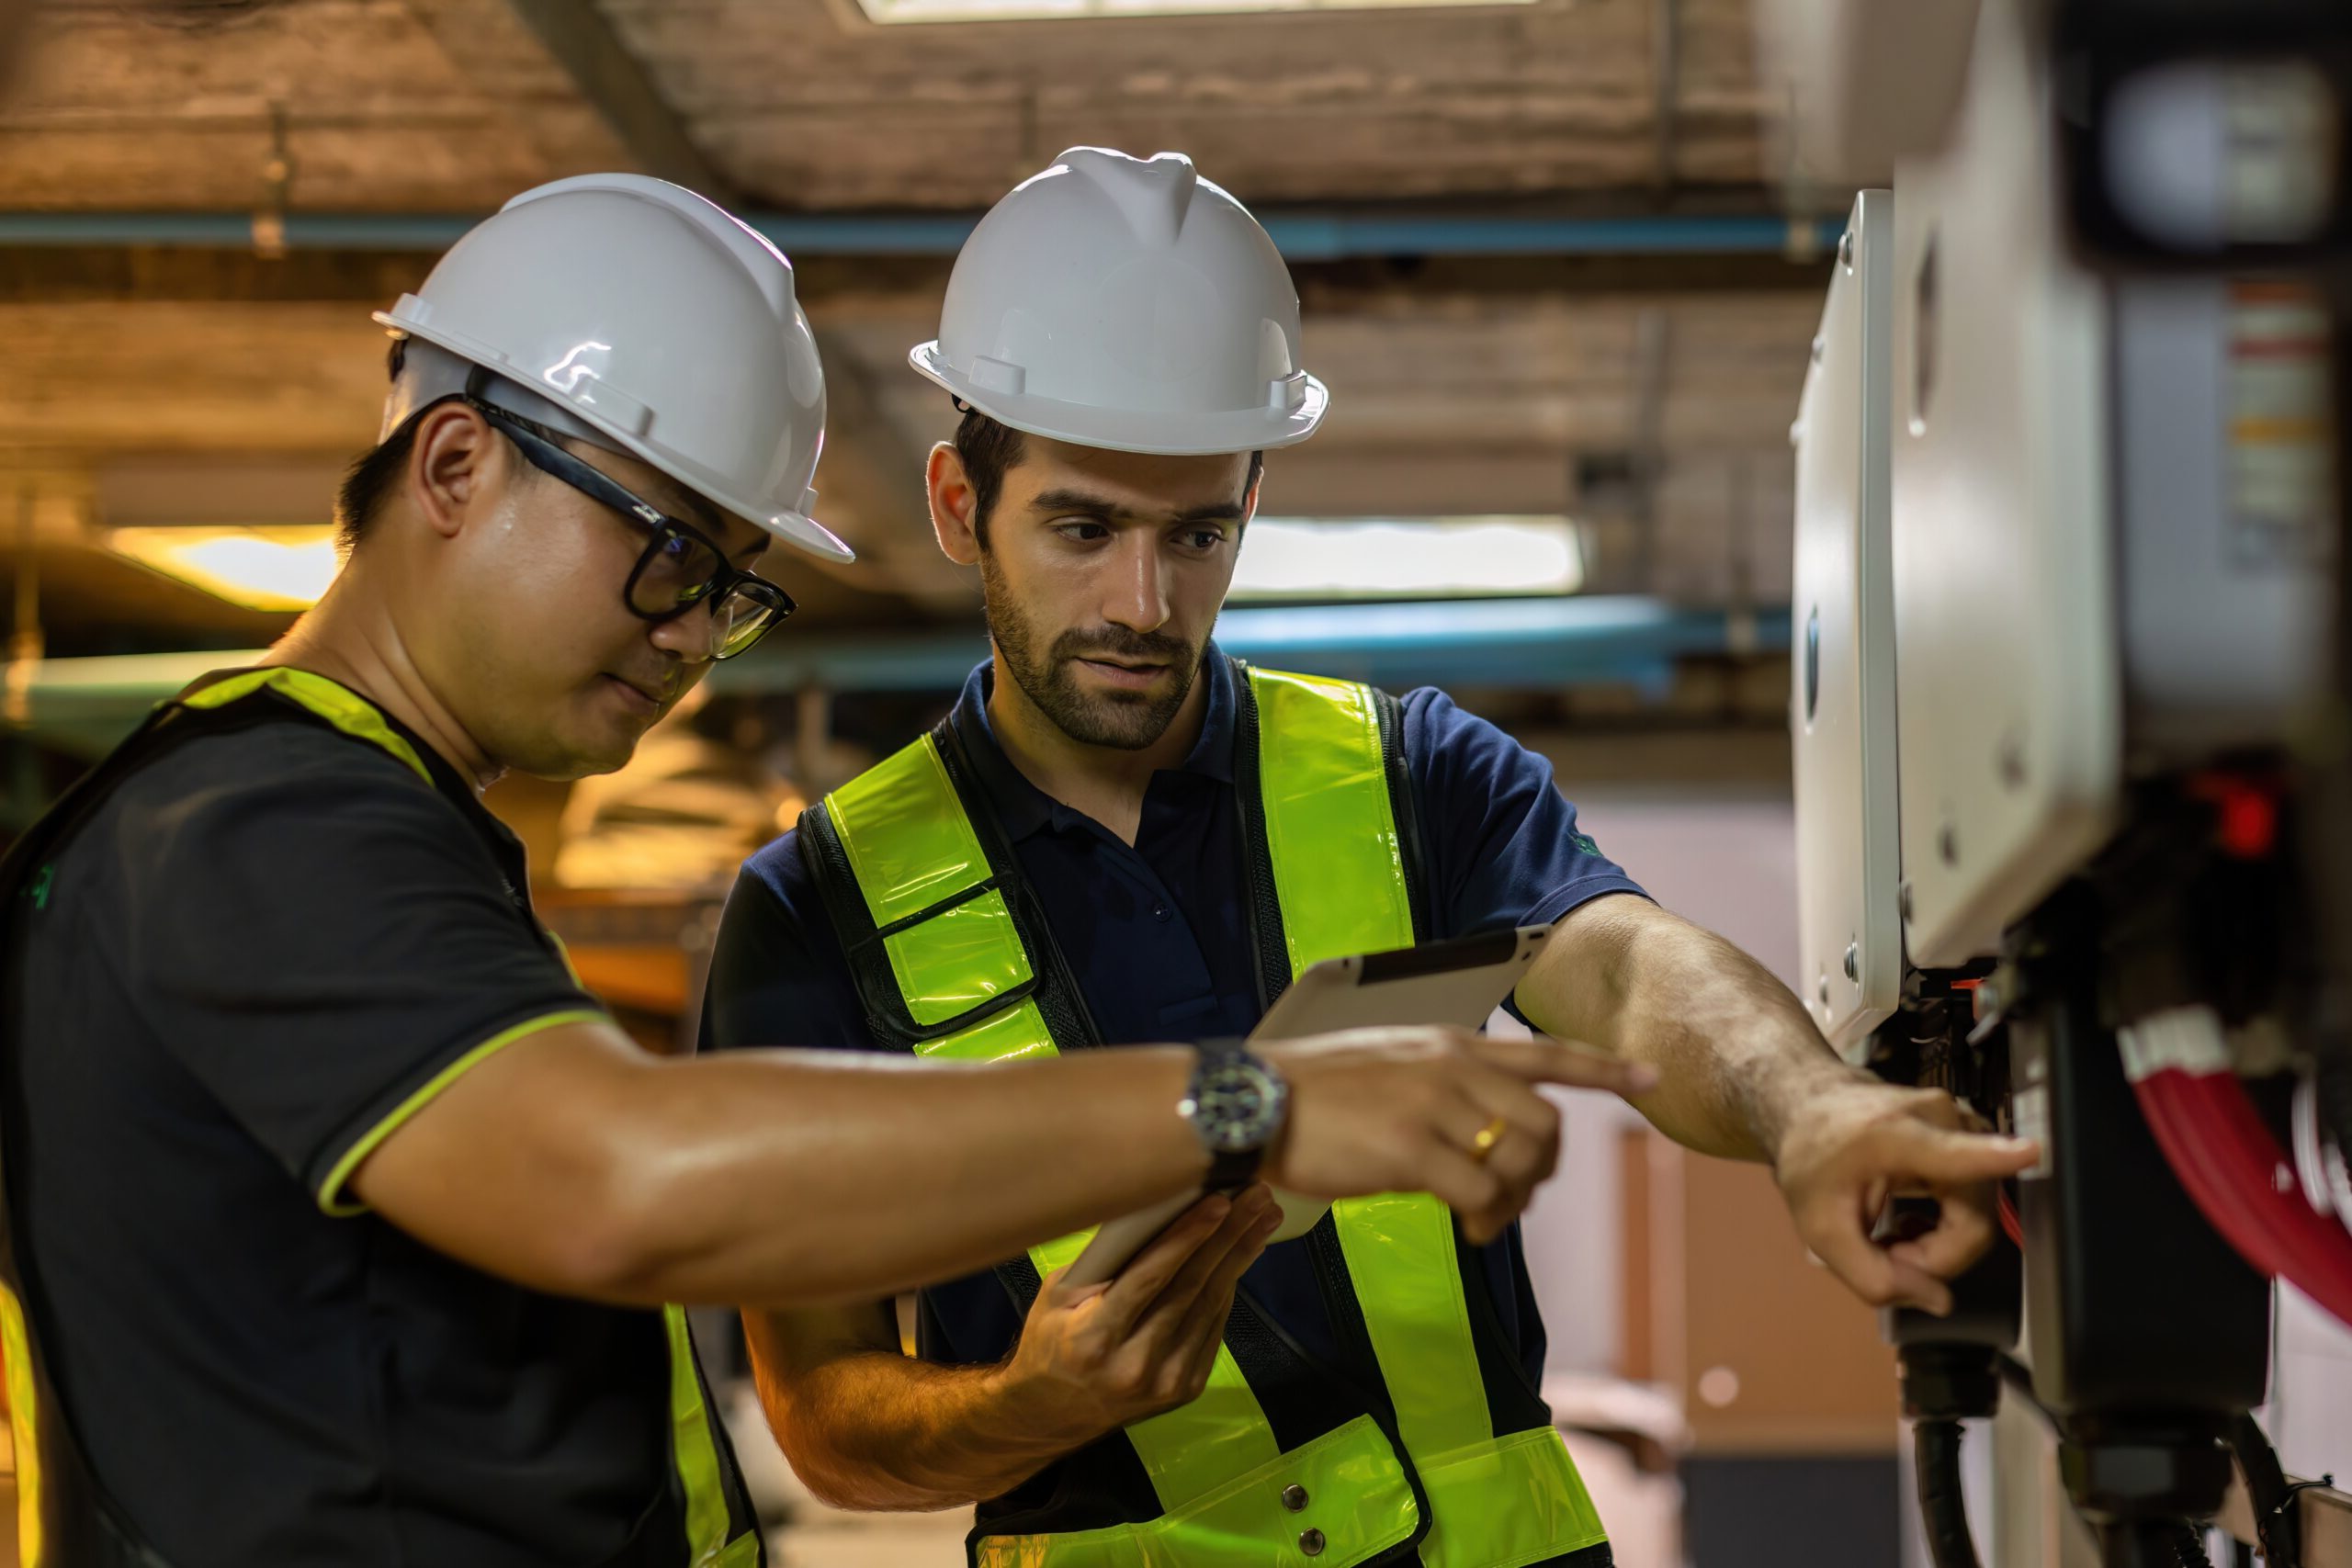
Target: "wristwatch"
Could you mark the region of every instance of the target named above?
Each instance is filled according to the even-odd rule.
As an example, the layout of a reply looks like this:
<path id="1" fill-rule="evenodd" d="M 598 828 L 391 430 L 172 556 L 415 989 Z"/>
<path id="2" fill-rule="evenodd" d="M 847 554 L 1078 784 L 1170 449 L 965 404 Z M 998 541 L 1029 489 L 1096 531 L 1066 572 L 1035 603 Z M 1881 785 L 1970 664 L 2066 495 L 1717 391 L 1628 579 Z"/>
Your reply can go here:
<path id="1" fill-rule="evenodd" d="M 1212 1159 L 1204 1190 L 1224 1190 L 1244 1186 L 1255 1178 L 1266 1154 L 1282 1131 L 1286 1118 L 1289 1087 L 1280 1072 L 1237 1038 L 1197 1042 L 1198 1060 L 1180 1111 L 1192 1124 Z"/>

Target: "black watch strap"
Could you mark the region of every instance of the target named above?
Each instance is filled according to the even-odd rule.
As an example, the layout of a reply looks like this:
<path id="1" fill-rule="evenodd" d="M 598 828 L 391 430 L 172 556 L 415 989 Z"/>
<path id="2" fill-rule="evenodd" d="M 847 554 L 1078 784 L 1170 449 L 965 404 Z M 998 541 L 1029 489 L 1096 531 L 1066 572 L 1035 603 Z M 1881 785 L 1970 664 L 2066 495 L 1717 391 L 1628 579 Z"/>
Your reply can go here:
<path id="1" fill-rule="evenodd" d="M 1253 1183 L 1264 1160 L 1266 1151 L 1262 1147 L 1243 1151 L 1213 1153 L 1210 1166 L 1203 1182 L 1203 1192 L 1229 1192 Z"/>

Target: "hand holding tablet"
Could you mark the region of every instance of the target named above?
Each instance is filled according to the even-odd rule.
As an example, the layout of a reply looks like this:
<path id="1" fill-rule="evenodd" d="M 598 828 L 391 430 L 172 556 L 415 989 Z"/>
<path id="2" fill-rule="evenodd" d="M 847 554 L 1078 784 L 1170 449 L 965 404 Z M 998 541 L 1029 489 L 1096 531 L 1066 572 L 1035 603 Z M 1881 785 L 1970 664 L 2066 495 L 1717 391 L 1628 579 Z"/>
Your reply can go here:
<path id="1" fill-rule="evenodd" d="M 1249 1039 L 1252 1047 L 1354 1029 L 1442 1024 L 1475 1030 L 1510 995 L 1550 936 L 1550 926 L 1489 933 L 1407 949 L 1333 959 L 1312 964 L 1275 1003 Z M 1187 1194 L 1105 1224 L 1069 1268 L 1067 1282 L 1073 1286 L 1102 1282 L 1115 1276 L 1136 1254 L 1197 1200 Z M 1277 1244 L 1306 1235 L 1329 1210 L 1329 1201 L 1276 1190 L 1284 1218 L 1272 1239 Z"/>

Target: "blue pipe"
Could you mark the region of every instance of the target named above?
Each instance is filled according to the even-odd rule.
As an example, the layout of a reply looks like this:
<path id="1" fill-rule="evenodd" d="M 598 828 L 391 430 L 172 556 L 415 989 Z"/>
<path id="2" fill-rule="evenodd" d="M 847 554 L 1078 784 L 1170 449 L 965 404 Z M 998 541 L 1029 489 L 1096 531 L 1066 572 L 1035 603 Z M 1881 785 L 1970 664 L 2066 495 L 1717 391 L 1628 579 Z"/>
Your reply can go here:
<path id="1" fill-rule="evenodd" d="M 1645 597 L 1600 597 L 1227 609 L 1218 623 L 1217 639 L 1225 650 L 1272 666 L 1305 669 L 1397 688 L 1433 682 L 1532 691 L 1604 682 L 1633 683 L 1654 694 L 1670 681 L 1674 661 L 1686 656 L 1786 649 L 1789 634 L 1786 606 L 1768 607 L 1738 620 L 1724 611 L 1679 609 Z M 710 680 L 717 690 L 747 693 L 787 691 L 813 685 L 839 692 L 952 692 L 988 653 L 980 630 L 795 639 L 787 626 L 743 659 L 718 665 Z"/>
<path id="2" fill-rule="evenodd" d="M 1579 219 L 1504 216 L 1421 216 L 1278 211 L 1264 215 L 1265 227 L 1287 258 L 1297 262 L 1399 254 L 1497 255 L 1501 254 L 1828 254 L 1836 248 L 1843 220 L 1706 215 Z M 253 219 L 243 212 L 0 212 L 0 248 L 145 244 L 242 250 L 254 248 Z M 788 254 L 953 255 L 978 220 L 974 215 L 808 215 L 750 213 L 745 220 Z M 479 220 L 476 214 L 291 213 L 285 220 L 285 243 L 290 248 L 440 252 Z"/>
<path id="3" fill-rule="evenodd" d="M 1662 216 L 1621 218 L 1459 217 L 1277 214 L 1266 216 L 1264 225 L 1286 258 L 1296 262 L 1398 254 L 1778 254 L 1809 246 L 1806 254 L 1825 255 L 1834 251 L 1844 226 L 1842 220 L 1729 216 Z"/>
<path id="4" fill-rule="evenodd" d="M 1789 615 L 1782 605 L 1745 613 L 1676 608 L 1645 597 L 1597 597 L 1231 609 L 1219 619 L 1218 640 L 1226 650 L 1267 664 L 1367 681 L 1398 691 L 1422 684 L 1547 691 L 1600 682 L 1633 685 L 1655 699 L 1667 694 L 1679 658 L 1783 649 L 1789 645 Z M 709 680 L 718 692 L 755 695 L 819 687 L 837 693 L 952 693 L 989 651 L 984 633 L 976 626 L 916 634 L 833 636 L 786 627 L 744 658 L 718 664 Z M 129 732 L 152 705 L 206 671 L 251 664 L 261 649 L 51 660 L 34 668 L 28 732 L 49 744 L 95 758 Z"/>

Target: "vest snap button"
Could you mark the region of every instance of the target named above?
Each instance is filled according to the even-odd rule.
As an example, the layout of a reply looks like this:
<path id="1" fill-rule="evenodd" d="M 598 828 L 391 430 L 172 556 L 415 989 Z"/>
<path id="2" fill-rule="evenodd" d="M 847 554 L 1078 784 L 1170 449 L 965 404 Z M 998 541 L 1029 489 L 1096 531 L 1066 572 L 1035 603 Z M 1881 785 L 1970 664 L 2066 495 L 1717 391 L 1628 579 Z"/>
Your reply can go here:
<path id="1" fill-rule="evenodd" d="M 1302 1511 L 1306 1506 L 1309 1499 L 1306 1491 L 1300 1485 L 1293 1484 L 1286 1487 L 1281 1495 L 1281 1502 L 1287 1510 L 1295 1513 Z"/>
<path id="2" fill-rule="evenodd" d="M 1299 1538 L 1299 1547 L 1305 1554 L 1311 1557 L 1319 1555 L 1325 1549 L 1327 1543 L 1324 1534 L 1319 1529 L 1310 1529 L 1302 1533 Z"/>

